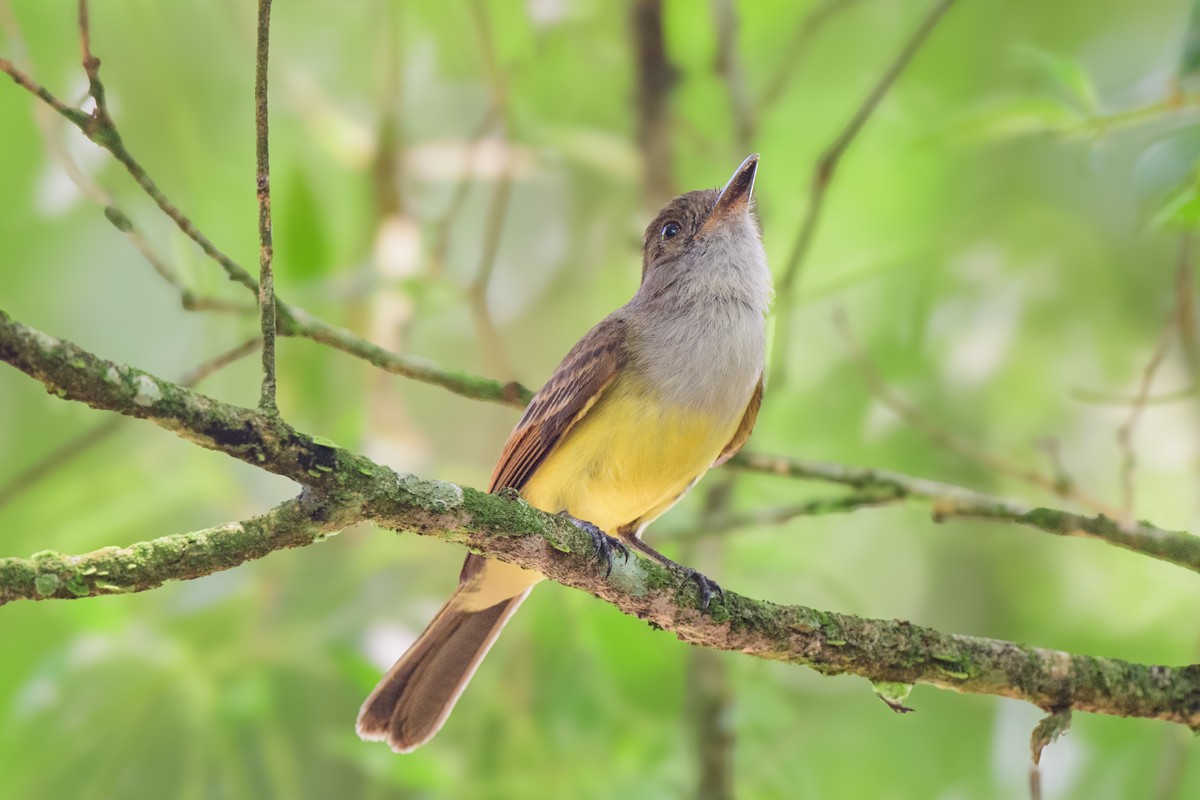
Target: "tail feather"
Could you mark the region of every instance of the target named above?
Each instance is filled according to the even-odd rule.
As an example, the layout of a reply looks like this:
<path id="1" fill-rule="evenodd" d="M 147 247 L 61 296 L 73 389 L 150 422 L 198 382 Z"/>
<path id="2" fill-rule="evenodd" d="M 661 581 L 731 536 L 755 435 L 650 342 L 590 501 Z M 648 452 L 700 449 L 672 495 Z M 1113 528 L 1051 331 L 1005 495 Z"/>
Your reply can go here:
<path id="1" fill-rule="evenodd" d="M 442 726 L 465 687 L 505 624 L 528 594 L 528 589 L 520 594 L 481 610 L 465 610 L 463 600 L 464 594 L 461 588 L 450 599 L 409 649 L 395 664 L 363 704 L 356 725 L 357 732 L 364 740 L 385 740 L 397 752 L 409 752 L 429 740 Z"/>

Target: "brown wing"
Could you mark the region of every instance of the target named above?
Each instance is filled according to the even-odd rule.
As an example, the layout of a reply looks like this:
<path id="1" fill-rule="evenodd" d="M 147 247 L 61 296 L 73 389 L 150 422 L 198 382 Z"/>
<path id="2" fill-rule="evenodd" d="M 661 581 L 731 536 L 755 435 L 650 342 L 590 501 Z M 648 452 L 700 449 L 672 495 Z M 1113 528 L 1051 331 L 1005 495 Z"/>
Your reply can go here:
<path id="1" fill-rule="evenodd" d="M 741 421 L 731 440 L 725 447 L 714 463 L 714 467 L 723 464 L 735 455 L 742 447 L 748 439 L 754 426 L 762 402 L 763 392 L 763 379 L 761 375 Z"/>
<path id="2" fill-rule="evenodd" d="M 504 488 L 522 489 L 536 470 L 570 429 L 594 404 L 612 382 L 626 361 L 624 344 L 625 324 L 619 316 L 611 315 L 595 327 L 573 347 L 543 387 L 538 391 L 510 436 L 495 467 L 489 486 L 489 492 Z"/>

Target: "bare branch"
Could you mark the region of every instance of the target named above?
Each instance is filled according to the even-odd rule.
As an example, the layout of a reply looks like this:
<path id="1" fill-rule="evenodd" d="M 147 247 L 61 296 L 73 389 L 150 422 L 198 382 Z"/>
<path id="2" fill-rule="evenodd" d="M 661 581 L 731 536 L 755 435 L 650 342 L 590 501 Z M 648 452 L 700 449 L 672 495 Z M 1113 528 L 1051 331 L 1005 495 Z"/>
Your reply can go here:
<path id="1" fill-rule="evenodd" d="M 893 492 L 895 499 L 910 499 L 929 502 L 936 522 L 954 518 L 970 518 L 1009 522 L 1026 526 L 1048 533 L 1094 539 L 1149 556 L 1200 573 L 1200 537 L 1187 532 L 1163 529 L 1144 522 L 1126 526 L 1105 515 L 1087 516 L 1051 508 L 1033 507 L 998 498 L 961 487 L 913 477 L 885 470 L 851 467 L 832 463 L 743 452 L 727 462 L 727 467 L 787 477 L 838 483 L 853 487 L 861 493 L 875 493 L 882 498 Z"/>
<path id="2" fill-rule="evenodd" d="M 431 249 L 431 261 L 430 272 L 432 277 L 439 277 L 445 270 L 450 234 L 452 227 L 463 207 L 470 190 L 478 152 L 480 145 L 500 119 L 500 110 L 494 105 L 490 105 L 466 143 L 466 159 L 461 176 L 457 183 L 445 209 L 435 223 L 435 232 Z"/>
<path id="3" fill-rule="evenodd" d="M 283 322 L 283 334 L 291 336 L 302 336 L 350 354 L 391 373 L 444 388 L 463 397 L 506 405 L 520 409 L 525 407 L 534 394 L 531 390 L 517 382 L 501 382 L 456 370 L 444 368 L 432 361 L 419 357 L 393 353 L 359 337 L 349 331 L 325 322 L 294 306 L 288 306 L 289 321 Z"/>
<path id="4" fill-rule="evenodd" d="M 828 188 L 842 157 L 896 80 L 924 43 L 954 0 L 937 0 L 908 39 L 898 55 L 889 65 L 847 123 L 817 160 L 810 182 L 808 207 L 785 267 L 777 289 L 775 342 L 771 373 L 773 384 L 778 386 L 784 383 L 795 298 L 795 289 L 802 266 L 809 250 L 820 218 Z"/>
<path id="5" fill-rule="evenodd" d="M 260 245 L 260 272 L 257 291 L 262 335 L 262 382 L 259 408 L 267 414 L 277 414 L 275 365 L 276 305 L 273 272 L 273 238 L 272 234 L 269 159 L 268 69 L 271 0 L 259 0 L 258 7 L 256 59 L 256 73 L 254 90 L 256 133 L 256 195 L 258 206 L 258 230 Z"/>
<path id="6" fill-rule="evenodd" d="M 499 63 L 485 6 L 477 0 L 471 6 L 485 70 L 492 93 L 492 106 L 496 109 L 505 146 L 500 175 L 496 182 L 484 229 L 479 265 L 467 293 L 478 343 L 488 366 L 503 375 L 513 375 L 514 371 L 503 346 L 500 334 L 491 315 L 487 294 L 498 255 L 513 186 L 512 163 L 508 151 L 509 139 L 508 86 L 507 77 Z"/>
<path id="7" fill-rule="evenodd" d="M 1009 475 L 1046 491 L 1061 498 L 1078 502 L 1114 519 L 1122 518 L 1121 511 L 1083 490 L 1074 482 L 1069 483 L 1035 469 L 1024 467 L 987 451 L 974 443 L 932 422 L 920 410 L 897 395 L 885 382 L 852 330 L 843 312 L 839 309 L 835 314 L 835 322 L 846 344 L 858 364 L 873 395 L 909 425 L 923 434 L 932 442 L 949 451 L 983 465 L 999 473 Z"/>
<path id="8" fill-rule="evenodd" d="M 808 10 L 800 20 L 790 42 L 780 55 L 775 72 L 769 81 L 758 104 L 758 117 L 755 121 L 755 129 L 762 118 L 781 99 L 802 58 L 808 51 L 810 44 L 822 27 L 839 14 L 848 10 L 862 0 L 825 0 Z"/>
<path id="9" fill-rule="evenodd" d="M 79 20 L 84 69 L 89 83 L 89 93 L 95 102 L 95 108 L 90 116 L 77 110 L 60 108 L 61 104 L 50 104 L 81 130 L 88 139 L 111 153 L 126 169 L 139 186 L 188 238 L 192 239 L 211 258 L 223 267 L 229 279 L 257 293 L 258 285 L 254 278 L 235 261 L 220 250 L 170 201 L 126 147 L 108 109 L 105 88 L 99 74 L 100 60 L 91 53 L 87 0 L 79 0 Z"/>
<path id="10" fill-rule="evenodd" d="M 781 525 L 799 517 L 845 513 L 902 502 L 907 499 L 888 486 L 847 493 L 843 496 L 817 498 L 791 506 L 759 509 L 738 513 L 727 513 L 704 526 L 679 535 L 677 539 L 683 541 L 714 536 L 749 527 Z"/>
<path id="11" fill-rule="evenodd" d="M 1200 391 L 1200 328 L 1197 320 L 1194 252 L 1195 248 L 1195 234 L 1188 231 L 1181 236 L 1175 277 L 1176 317 L 1181 344 L 1193 384 L 1192 389 Z"/>
<path id="12" fill-rule="evenodd" d="M 1079 387 L 1070 392 L 1075 400 L 1085 403 L 1104 406 L 1133 406 L 1139 402 L 1136 396 L 1116 394 Z M 1145 406 L 1164 405 L 1174 403 L 1197 396 L 1200 391 L 1200 387 L 1195 385 L 1187 387 L 1149 395 L 1141 401 L 1141 405 Z"/>
<path id="13" fill-rule="evenodd" d="M 1119 427 L 1117 433 L 1118 444 L 1123 454 L 1121 473 L 1123 523 L 1132 524 L 1134 517 L 1134 475 L 1136 467 L 1136 454 L 1132 441 L 1134 431 L 1148 402 L 1155 374 L 1165 357 L 1169 346 L 1176 332 L 1176 318 L 1172 317 L 1165 325 L 1154 351 L 1143 372 L 1127 421 Z"/>
<path id="14" fill-rule="evenodd" d="M 632 0 L 631 32 L 633 40 L 637 81 L 637 137 L 643 157 L 644 187 L 645 200 L 648 205 L 657 206 L 675 194 L 675 188 L 671 142 L 669 97 L 677 79 L 677 70 L 668 59 L 664 37 L 661 0 Z"/>
<path id="15" fill-rule="evenodd" d="M 750 97 L 737 43 L 738 15 L 733 0 L 713 0 L 713 25 L 717 39 L 714 70 L 723 80 L 730 98 L 730 104 L 734 125 L 734 135 L 739 159 L 744 157 L 750 151 L 755 133 L 756 110 Z"/>

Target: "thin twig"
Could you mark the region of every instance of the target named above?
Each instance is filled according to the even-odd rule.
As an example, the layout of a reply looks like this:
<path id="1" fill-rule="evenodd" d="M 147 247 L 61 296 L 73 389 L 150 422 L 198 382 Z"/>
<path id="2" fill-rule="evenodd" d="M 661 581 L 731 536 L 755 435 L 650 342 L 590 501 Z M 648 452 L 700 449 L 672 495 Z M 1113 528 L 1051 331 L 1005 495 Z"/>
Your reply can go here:
<path id="1" fill-rule="evenodd" d="M 57 139 L 51 124 L 55 118 L 50 112 L 54 104 L 44 103 L 35 106 L 34 116 L 47 152 L 68 178 L 90 201 L 102 208 L 105 217 L 111 225 L 124 235 L 161 278 L 180 293 L 181 306 L 188 311 L 216 311 L 238 313 L 254 312 L 254 307 L 218 298 L 197 296 L 193 291 L 187 288 L 175 269 L 158 253 L 148 239 L 138 230 L 129 216 L 118 206 L 110 193 L 90 178 Z M 0 0 L 0 27 L 18 52 L 25 52 L 25 47 L 21 32 L 6 0 Z M 17 69 L 26 69 L 23 59 L 13 59 Z M 84 61 L 91 61 L 91 54 L 85 50 Z M 81 33 L 81 44 L 86 34 Z"/>
<path id="2" fill-rule="evenodd" d="M 516 382 L 501 382 L 443 368 L 430 360 L 390 352 L 346 330 L 328 323 L 276 297 L 278 335 L 301 336 L 333 347 L 394 374 L 439 386 L 464 397 L 523 408 L 533 395 L 529 389 Z M 196 229 L 193 224 L 166 199 L 141 167 L 124 148 L 114 126 L 108 135 L 92 132 L 92 117 L 67 106 L 6 59 L 0 59 L 0 70 L 11 76 L 15 83 L 41 99 L 80 129 L 89 138 L 109 150 L 176 225 L 225 269 L 228 277 L 258 294 L 257 281 L 239 265 L 223 254 Z M 128 220 L 121 214 L 118 219 Z"/>
<path id="3" fill-rule="evenodd" d="M 631 34 L 634 40 L 635 72 L 637 83 L 637 138 L 643 159 L 645 203 L 656 207 L 675 194 L 675 188 L 671 141 L 669 97 L 677 79 L 678 72 L 667 56 L 662 14 L 662 0 L 633 0 L 631 7 Z"/>
<path id="4" fill-rule="evenodd" d="M 738 16 L 733 0 L 713 0 L 713 25 L 717 40 L 714 70 L 723 80 L 730 98 L 730 104 L 734 125 L 734 135 L 739 158 L 745 157 L 752 147 L 755 130 L 756 111 L 749 92 L 737 42 Z"/>
<path id="5" fill-rule="evenodd" d="M 512 188 L 511 168 L 507 161 L 495 187 L 483 234 L 483 243 L 478 270 L 468 290 L 468 297 L 475 325 L 478 342 L 491 371 L 501 375 L 513 375 L 513 369 L 504 350 L 499 332 L 491 315 L 487 298 L 488 288 L 497 258 Z"/>
<path id="6" fill-rule="evenodd" d="M 924 43 L 954 0 L 937 0 L 918 25 L 897 56 L 890 64 L 843 128 L 817 160 L 810 180 L 808 206 L 778 286 L 776 306 L 776 328 L 771 372 L 772 382 L 776 387 L 784 384 L 795 299 L 795 287 L 818 225 L 828 188 L 842 157 L 896 80 Z"/>
<path id="7" fill-rule="evenodd" d="M 283 335 L 304 337 L 362 359 L 388 372 L 422 382 L 441 387 L 466 398 L 496 403 L 523 410 L 534 393 L 518 382 L 502 382 L 443 367 L 430 360 L 415 356 L 396 354 L 361 338 L 346 329 L 327 323 L 294 306 L 289 306 L 289 319 L 282 331 Z"/>
<path id="8" fill-rule="evenodd" d="M 1072 398 L 1080 402 L 1100 406 L 1116 406 L 1129 407 L 1139 403 L 1139 398 L 1135 395 L 1131 395 L 1111 393 L 1080 387 L 1071 389 Z M 1163 392 L 1159 394 L 1151 394 L 1140 401 L 1143 406 L 1165 405 L 1182 401 L 1197 396 L 1200 391 L 1200 386 L 1193 385 L 1186 387 Z"/>
<path id="9" fill-rule="evenodd" d="M 1134 481 L 1136 466 L 1136 453 L 1132 443 L 1133 434 L 1148 401 L 1155 374 L 1165 357 L 1176 332 L 1178 319 L 1172 316 L 1167 322 L 1160 334 L 1158 342 L 1152 355 L 1143 372 L 1136 395 L 1127 420 L 1118 428 L 1117 437 L 1119 447 L 1123 455 L 1120 474 L 1120 479 L 1122 490 L 1122 520 L 1127 524 L 1132 524 L 1134 520 Z"/>
<path id="10" fill-rule="evenodd" d="M 690 648 L 687 659 L 685 688 L 697 763 L 695 774 L 695 800 L 730 800 L 734 795 L 734 756 L 735 734 L 730 718 L 734 699 L 725 660 L 719 653 L 705 648 Z M 694 532 L 706 531 L 713 525 L 719 525 L 727 516 L 738 474 L 730 472 L 718 476 L 707 484 L 702 512 Z M 718 538 L 698 536 L 685 540 L 682 561 L 709 575 L 724 563 L 725 542 Z"/>
<path id="11" fill-rule="evenodd" d="M 1118 524 L 1115 517 L 1103 515 L 1087 516 L 1057 509 L 1032 506 L 1003 499 L 962 487 L 879 469 L 853 467 L 840 464 L 742 451 L 727 463 L 726 468 L 746 470 L 783 477 L 836 483 L 854 488 L 860 494 L 871 493 L 887 498 L 889 491 L 898 500 L 915 500 L 929 503 L 935 522 L 954 518 L 989 520 L 1023 525 L 1046 533 L 1098 540 L 1200 573 L 1200 537 L 1186 531 L 1173 531 L 1142 522 L 1130 526 Z"/>
<path id="12" fill-rule="evenodd" d="M 846 513 L 903 502 L 907 498 L 892 487 L 881 487 L 852 492 L 841 496 L 816 498 L 799 504 L 775 508 L 767 508 L 738 513 L 727 513 L 711 523 L 675 536 L 674 540 L 683 541 L 721 535 L 748 527 L 767 527 L 781 525 L 799 517 L 818 516 L 839 513 Z"/>
<path id="13" fill-rule="evenodd" d="M 802 16 L 789 43 L 782 51 L 775 70 L 757 105 L 757 113 L 750 123 L 748 136 L 752 137 L 757 131 L 763 119 L 782 97 L 789 83 L 793 79 L 796 68 L 808 51 L 813 40 L 822 27 L 839 14 L 858 4 L 862 0 L 824 0 Z"/>
<path id="14" fill-rule="evenodd" d="M 981 464 L 999 473 L 1003 473 L 1040 488 L 1061 498 L 1075 501 L 1114 519 L 1122 518 L 1121 512 L 1073 483 L 1064 483 L 1055 477 L 1035 469 L 1024 467 L 985 450 L 967 439 L 932 422 L 919 410 L 896 394 L 884 380 L 853 332 L 843 311 L 839 308 L 834 315 L 835 323 L 847 347 L 858 364 L 872 394 L 911 427 L 919 431 L 935 444 L 953 453 Z"/>
<path id="15" fill-rule="evenodd" d="M 445 270 L 451 229 L 464 205 L 470 190 L 480 146 L 500 118 L 501 111 L 494 103 L 489 105 L 480 122 L 467 141 L 466 158 L 462 174 L 455 187 L 445 209 L 434 224 L 435 231 L 430 250 L 431 254 L 429 271 L 431 277 L 439 277 Z"/>
<path id="16" fill-rule="evenodd" d="M 95 108 L 90 116 L 74 109 L 68 109 L 56 100 L 51 105 L 76 126 L 92 141 L 110 152 L 126 169 L 140 187 L 177 226 L 189 238 L 196 242 L 207 255 L 221 265 L 230 279 L 257 293 L 258 287 L 254 278 L 235 261 L 220 250 L 167 198 L 125 146 L 108 108 L 105 88 L 99 74 L 100 62 L 91 51 L 87 0 L 79 0 L 79 21 L 84 70 L 89 82 L 89 93 L 95 102 Z M 39 93 L 39 97 L 49 102 L 46 97 Z"/>
<path id="17" fill-rule="evenodd" d="M 61 445 L 16 475 L 0 487 L 0 506 L 7 504 L 19 495 L 91 449 L 121 429 L 126 421 L 125 417 L 113 416 Z"/>
<path id="18" fill-rule="evenodd" d="M 258 300 L 263 341 L 262 352 L 262 381 L 259 408 L 269 414 L 277 414 L 275 357 L 276 315 L 273 270 L 273 243 L 271 210 L 269 163 L 268 74 L 271 0 L 259 0 L 258 7 L 255 87 L 254 92 L 256 131 L 256 194 L 258 206 L 258 230 L 260 245 L 260 272 L 258 284 Z"/>
<path id="19" fill-rule="evenodd" d="M 497 109 L 504 146 L 501 171 L 495 186 L 485 225 L 479 266 L 467 293 L 479 345 L 485 361 L 493 372 L 503 375 L 514 374 L 490 310 L 487 298 L 488 289 L 497 259 L 513 185 L 512 166 L 509 145 L 508 80 L 499 62 L 486 9 L 480 0 L 476 0 L 471 5 L 484 68 L 492 94 L 492 104 Z"/>
<path id="20" fill-rule="evenodd" d="M 1181 346 L 1185 362 L 1193 383 L 1193 389 L 1200 389 L 1200 336 L 1196 308 L 1196 298 L 1197 290 L 1194 273 L 1195 269 L 1194 258 L 1195 234 L 1189 231 L 1181 235 L 1177 262 L 1174 288 L 1176 303 L 1176 316 Z"/>

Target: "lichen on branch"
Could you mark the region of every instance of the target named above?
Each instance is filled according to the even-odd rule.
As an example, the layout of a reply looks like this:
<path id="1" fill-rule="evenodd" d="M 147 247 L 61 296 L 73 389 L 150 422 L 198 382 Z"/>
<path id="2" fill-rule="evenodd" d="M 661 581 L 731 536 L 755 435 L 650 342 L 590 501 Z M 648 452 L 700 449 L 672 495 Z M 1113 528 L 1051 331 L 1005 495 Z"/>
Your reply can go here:
<path id="1" fill-rule="evenodd" d="M 625 612 L 697 645 L 808 666 L 825 674 L 856 674 L 876 682 L 923 683 L 961 691 L 1022 699 L 1054 713 L 1065 709 L 1160 719 L 1200 729 L 1200 666 L 1172 668 L 1060 652 L 986 638 L 943 633 L 906 622 L 862 618 L 798 606 L 782 606 L 726 591 L 724 599 L 703 612 L 690 573 L 637 558 L 615 561 L 610 575 L 596 558 L 589 537 L 564 518 L 537 511 L 513 493 L 493 495 L 439 481 L 404 476 L 325 440 L 298 432 L 280 420 L 204 396 L 134 368 L 107 361 L 71 343 L 24 325 L 0 311 L 0 356 L 62 398 L 148 420 L 183 437 L 301 483 L 301 494 L 260 518 L 74 557 L 45 551 L 30 558 L 0 558 L 0 603 L 21 599 L 74 598 L 152 589 L 168 580 L 193 578 L 230 568 L 278 549 L 307 545 L 356 521 L 370 521 L 384 528 L 442 538 L 483 554 L 538 571 L 553 581 L 591 593 Z"/>

